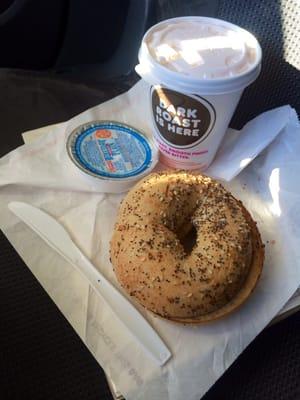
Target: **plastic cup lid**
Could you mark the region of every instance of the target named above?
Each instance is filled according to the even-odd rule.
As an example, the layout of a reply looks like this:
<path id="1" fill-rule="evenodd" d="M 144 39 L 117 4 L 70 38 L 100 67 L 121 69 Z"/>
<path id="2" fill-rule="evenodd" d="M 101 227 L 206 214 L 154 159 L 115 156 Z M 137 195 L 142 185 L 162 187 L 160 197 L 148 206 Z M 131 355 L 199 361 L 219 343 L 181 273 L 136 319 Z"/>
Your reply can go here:
<path id="1" fill-rule="evenodd" d="M 157 162 L 158 158 L 158 153 L 152 141 L 135 128 L 119 122 L 111 121 L 93 121 L 84 124 L 76 128 L 69 136 L 67 142 L 67 151 L 72 164 L 87 178 L 97 184 L 99 191 L 108 192 L 121 192 L 129 189 L 134 183 L 153 169 Z"/>
<path id="2" fill-rule="evenodd" d="M 226 21 L 213 18 L 191 16 L 174 18 L 162 21 L 150 28 L 144 35 L 138 56 L 140 64 L 136 66 L 137 73 L 148 82 L 153 85 L 162 85 L 181 92 L 210 94 L 222 94 L 242 90 L 256 79 L 260 72 L 262 53 L 259 43 L 252 34 L 236 25 L 230 23 Z M 189 28 L 195 29 L 191 36 L 187 36 Z M 170 38 L 173 28 L 178 37 Z M 195 76 L 193 71 L 198 71 Z"/>

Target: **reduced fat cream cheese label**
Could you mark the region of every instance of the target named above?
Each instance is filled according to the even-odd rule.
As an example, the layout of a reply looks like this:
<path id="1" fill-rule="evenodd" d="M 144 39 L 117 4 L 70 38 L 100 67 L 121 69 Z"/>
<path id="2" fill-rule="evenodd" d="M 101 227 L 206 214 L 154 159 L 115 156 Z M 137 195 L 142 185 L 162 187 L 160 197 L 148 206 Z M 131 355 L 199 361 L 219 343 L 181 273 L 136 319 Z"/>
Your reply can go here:
<path id="1" fill-rule="evenodd" d="M 159 87 L 151 87 L 151 94 L 152 108 L 154 123 L 158 133 L 163 141 L 169 144 L 173 147 L 180 148 L 186 148 L 193 147 L 204 140 L 210 134 L 215 122 L 215 111 L 212 105 L 202 97 L 194 95 L 186 95 L 167 88 Z"/>

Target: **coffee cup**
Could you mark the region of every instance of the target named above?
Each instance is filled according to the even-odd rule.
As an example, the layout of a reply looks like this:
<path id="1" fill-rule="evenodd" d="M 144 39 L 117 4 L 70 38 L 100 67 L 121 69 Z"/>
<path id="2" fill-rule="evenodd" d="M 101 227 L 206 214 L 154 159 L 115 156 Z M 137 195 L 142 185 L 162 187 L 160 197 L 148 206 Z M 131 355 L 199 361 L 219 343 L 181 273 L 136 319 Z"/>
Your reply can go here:
<path id="1" fill-rule="evenodd" d="M 148 83 L 154 138 L 160 153 L 160 161 L 167 166 L 175 168 L 205 170 L 213 160 L 223 138 L 244 89 L 256 79 L 260 73 L 262 53 L 259 43 L 251 33 L 233 24 L 219 19 L 202 17 L 181 17 L 166 20 L 154 25 L 145 33 L 139 52 L 139 63 L 136 67 L 137 73 Z"/>

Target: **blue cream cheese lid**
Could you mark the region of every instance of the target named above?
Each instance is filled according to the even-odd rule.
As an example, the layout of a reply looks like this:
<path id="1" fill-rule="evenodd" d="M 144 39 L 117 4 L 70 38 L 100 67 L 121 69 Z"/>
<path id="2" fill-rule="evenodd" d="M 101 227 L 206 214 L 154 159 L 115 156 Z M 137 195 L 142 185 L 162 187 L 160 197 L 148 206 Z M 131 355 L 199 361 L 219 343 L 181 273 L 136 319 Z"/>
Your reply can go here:
<path id="1" fill-rule="evenodd" d="M 86 176 L 100 180 L 102 184 L 105 180 L 104 190 L 113 192 L 127 190 L 137 180 L 151 171 L 157 162 L 157 151 L 151 143 L 153 142 L 136 129 L 122 123 L 111 121 L 93 121 L 82 125 L 72 131 L 67 140 L 67 150 L 71 160 Z M 112 185 L 108 185 L 110 181 Z"/>

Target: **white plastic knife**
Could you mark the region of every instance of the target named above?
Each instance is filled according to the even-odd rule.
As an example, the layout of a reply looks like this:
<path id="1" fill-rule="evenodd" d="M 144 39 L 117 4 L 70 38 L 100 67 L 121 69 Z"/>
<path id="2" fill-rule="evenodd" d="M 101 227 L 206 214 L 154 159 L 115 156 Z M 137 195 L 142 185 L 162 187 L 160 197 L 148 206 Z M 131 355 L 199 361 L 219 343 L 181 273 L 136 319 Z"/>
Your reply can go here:
<path id="1" fill-rule="evenodd" d="M 161 366 L 165 364 L 171 356 L 170 351 L 152 327 L 134 306 L 103 276 L 83 254 L 75 244 L 63 226 L 52 217 L 43 211 L 31 205 L 21 202 L 10 202 L 8 208 L 34 231 L 50 246 L 54 249 L 79 271 L 89 282 L 93 288 L 106 302 L 111 309 L 128 330 L 139 343 L 149 356 Z"/>

